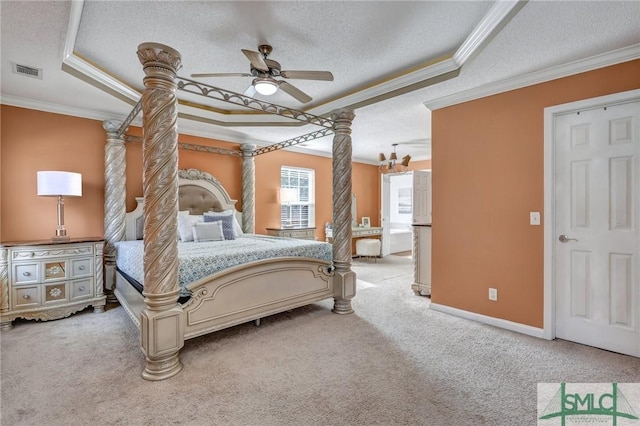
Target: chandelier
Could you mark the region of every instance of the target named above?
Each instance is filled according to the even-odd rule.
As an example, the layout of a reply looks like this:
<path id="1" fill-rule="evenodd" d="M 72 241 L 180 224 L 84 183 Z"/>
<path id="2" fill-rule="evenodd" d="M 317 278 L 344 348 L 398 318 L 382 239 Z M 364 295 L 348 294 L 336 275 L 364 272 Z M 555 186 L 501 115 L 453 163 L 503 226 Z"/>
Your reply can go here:
<path id="1" fill-rule="evenodd" d="M 410 155 L 406 155 L 403 157 L 401 162 L 399 162 L 397 157 L 396 150 L 397 143 L 393 143 L 393 151 L 390 155 L 388 162 L 384 153 L 379 153 L 378 159 L 379 161 L 379 169 L 381 173 L 399 173 L 408 171 L 408 167 L 411 157 Z"/>

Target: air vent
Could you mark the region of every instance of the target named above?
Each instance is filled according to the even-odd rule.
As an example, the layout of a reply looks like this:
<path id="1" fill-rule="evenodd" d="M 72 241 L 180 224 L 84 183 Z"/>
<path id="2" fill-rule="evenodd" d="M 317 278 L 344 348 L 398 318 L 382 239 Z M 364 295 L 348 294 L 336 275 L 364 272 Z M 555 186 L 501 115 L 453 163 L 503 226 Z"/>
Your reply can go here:
<path id="1" fill-rule="evenodd" d="M 42 80 L 43 78 L 43 71 L 44 70 L 24 65 L 18 64 L 12 62 L 12 69 L 13 73 L 24 76 L 28 77 L 35 78 Z"/>

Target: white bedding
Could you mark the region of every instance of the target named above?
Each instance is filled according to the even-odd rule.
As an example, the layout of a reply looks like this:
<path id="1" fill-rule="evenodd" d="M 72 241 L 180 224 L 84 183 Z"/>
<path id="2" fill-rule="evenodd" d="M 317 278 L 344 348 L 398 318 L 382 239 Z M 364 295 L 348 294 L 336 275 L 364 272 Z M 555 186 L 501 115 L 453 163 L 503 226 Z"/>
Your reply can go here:
<path id="1" fill-rule="evenodd" d="M 219 271 L 242 264 L 264 259 L 282 257 L 304 257 L 332 261 L 332 245 L 324 242 L 275 237 L 255 234 L 245 234 L 233 240 L 198 242 L 178 242 L 180 296 L 189 296 L 186 285 Z M 142 284 L 144 283 L 144 271 L 143 266 L 144 248 L 142 240 L 116 242 L 116 262 L 118 269 Z"/>

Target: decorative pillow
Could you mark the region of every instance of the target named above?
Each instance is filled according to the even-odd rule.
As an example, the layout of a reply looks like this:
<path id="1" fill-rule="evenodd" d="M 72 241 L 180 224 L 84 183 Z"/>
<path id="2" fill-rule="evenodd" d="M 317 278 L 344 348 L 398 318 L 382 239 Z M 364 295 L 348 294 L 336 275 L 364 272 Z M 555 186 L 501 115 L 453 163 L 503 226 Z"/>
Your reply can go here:
<path id="1" fill-rule="evenodd" d="M 136 228 L 136 238 L 137 240 L 141 240 L 143 239 L 144 229 L 144 216 L 139 216 L 141 217 L 136 218 L 135 224 Z M 185 215 L 189 215 L 190 212 L 187 210 L 183 211 L 179 211 L 178 213 L 178 217 Z M 178 226 L 179 228 L 180 222 L 180 221 L 178 218 Z M 180 240 L 180 233 L 179 231 L 178 239 Z"/>
<path id="2" fill-rule="evenodd" d="M 222 223 L 222 227 L 225 240 L 235 240 L 235 235 L 233 223 L 233 217 L 229 215 L 223 215 L 213 216 L 207 213 L 204 217 L 204 222 L 206 223 L 219 221 Z"/>
<path id="3" fill-rule="evenodd" d="M 193 233 L 192 226 L 199 222 L 203 222 L 204 220 L 202 215 L 189 215 L 180 214 L 178 217 L 178 233 L 182 242 L 186 242 L 193 241 Z"/>
<path id="4" fill-rule="evenodd" d="M 195 242 L 212 241 L 221 241 L 225 240 L 223 232 L 223 227 L 221 221 L 217 221 L 208 223 L 202 222 L 197 222 L 192 226 L 193 238 Z"/>
<path id="5" fill-rule="evenodd" d="M 243 235 L 243 231 L 241 226 L 238 221 L 234 210 L 228 210 L 220 212 L 214 212 L 212 211 L 204 213 L 205 216 L 219 217 L 220 216 L 232 216 L 233 218 L 234 235 L 237 237 Z"/>

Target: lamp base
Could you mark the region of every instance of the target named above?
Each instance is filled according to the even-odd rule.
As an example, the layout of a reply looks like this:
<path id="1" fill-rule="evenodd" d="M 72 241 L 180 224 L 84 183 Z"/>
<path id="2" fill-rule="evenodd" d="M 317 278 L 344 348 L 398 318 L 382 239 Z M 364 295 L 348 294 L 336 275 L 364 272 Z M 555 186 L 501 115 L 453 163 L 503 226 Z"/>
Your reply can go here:
<path id="1" fill-rule="evenodd" d="M 69 241 L 71 237 L 67 236 L 66 229 L 64 226 L 59 224 L 57 229 L 56 230 L 56 235 L 52 237 L 52 241 Z"/>

